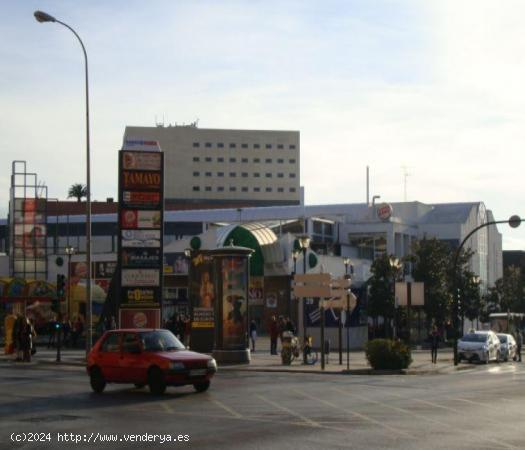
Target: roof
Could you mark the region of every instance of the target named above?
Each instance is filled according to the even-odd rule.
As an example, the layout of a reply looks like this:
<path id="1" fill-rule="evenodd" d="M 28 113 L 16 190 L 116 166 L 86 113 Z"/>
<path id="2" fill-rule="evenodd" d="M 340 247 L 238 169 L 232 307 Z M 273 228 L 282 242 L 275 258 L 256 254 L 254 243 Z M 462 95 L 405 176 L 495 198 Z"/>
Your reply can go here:
<path id="1" fill-rule="evenodd" d="M 232 230 L 239 226 L 247 230 L 254 236 L 261 247 L 272 244 L 277 241 L 277 237 L 273 231 L 264 224 L 260 223 L 246 223 L 242 224 L 231 224 L 217 229 L 217 248 L 226 246 L 230 243 L 225 242 Z"/>
<path id="2" fill-rule="evenodd" d="M 473 209 L 478 207 L 482 202 L 476 202 L 472 203 L 460 203 L 438 204 L 432 205 L 432 210 L 423 217 L 420 223 L 442 224 L 447 223 L 462 223 L 466 222 Z"/>

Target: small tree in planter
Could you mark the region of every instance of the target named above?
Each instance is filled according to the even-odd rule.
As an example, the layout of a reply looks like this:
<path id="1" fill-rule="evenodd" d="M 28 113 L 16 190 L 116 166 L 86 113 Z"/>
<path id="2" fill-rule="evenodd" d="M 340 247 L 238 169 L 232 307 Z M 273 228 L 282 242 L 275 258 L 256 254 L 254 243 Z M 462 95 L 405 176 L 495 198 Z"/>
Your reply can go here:
<path id="1" fill-rule="evenodd" d="M 397 341 L 386 339 L 374 339 L 366 344 L 365 350 L 367 359 L 372 368 L 376 370 L 399 370 L 408 368 L 412 361 L 411 353 L 409 347 L 400 341 L 396 340 Z"/>

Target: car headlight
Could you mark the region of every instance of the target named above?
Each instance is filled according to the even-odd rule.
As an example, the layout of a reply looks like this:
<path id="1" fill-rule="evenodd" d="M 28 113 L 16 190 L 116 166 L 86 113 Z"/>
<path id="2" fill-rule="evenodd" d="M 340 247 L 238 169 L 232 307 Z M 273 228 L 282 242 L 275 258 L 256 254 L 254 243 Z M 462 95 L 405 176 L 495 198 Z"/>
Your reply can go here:
<path id="1" fill-rule="evenodd" d="M 212 369 L 216 370 L 217 368 L 217 364 L 215 359 L 212 358 L 207 361 L 207 367 L 208 369 Z"/>
<path id="2" fill-rule="evenodd" d="M 174 371 L 185 370 L 185 365 L 181 362 L 170 362 L 169 365 L 169 369 Z"/>

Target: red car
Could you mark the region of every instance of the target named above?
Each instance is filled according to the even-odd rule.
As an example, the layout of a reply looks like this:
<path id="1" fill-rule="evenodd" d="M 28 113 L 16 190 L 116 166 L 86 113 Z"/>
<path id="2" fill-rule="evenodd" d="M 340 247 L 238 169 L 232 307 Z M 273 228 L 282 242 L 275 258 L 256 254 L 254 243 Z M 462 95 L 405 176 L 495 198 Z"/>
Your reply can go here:
<path id="1" fill-rule="evenodd" d="M 217 365 L 215 360 L 209 356 L 187 350 L 184 346 L 170 331 L 162 329 L 120 329 L 106 332 L 97 342 L 90 352 L 87 359 L 87 368 L 92 389 L 97 393 L 101 393 L 108 382 L 113 383 L 133 383 L 138 389 L 148 384 L 150 391 L 154 394 L 163 394 L 167 386 L 193 385 L 198 392 L 204 392 L 209 388 L 211 379 L 217 370 Z"/>

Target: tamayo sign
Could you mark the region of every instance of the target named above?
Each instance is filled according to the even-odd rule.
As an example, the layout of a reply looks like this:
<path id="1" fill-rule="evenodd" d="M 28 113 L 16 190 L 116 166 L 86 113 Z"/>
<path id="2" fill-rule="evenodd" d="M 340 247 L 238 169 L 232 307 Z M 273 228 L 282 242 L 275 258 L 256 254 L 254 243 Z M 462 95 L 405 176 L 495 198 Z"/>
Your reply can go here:
<path id="1" fill-rule="evenodd" d="M 123 181 L 123 185 L 124 189 L 134 189 L 141 190 L 139 189 L 156 190 L 161 191 L 162 176 L 160 172 L 134 171 L 123 171 L 122 175 Z"/>

